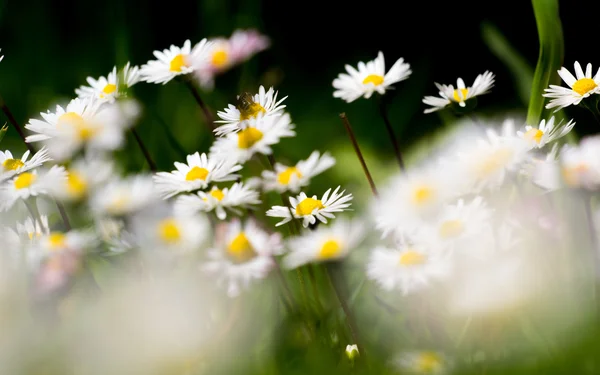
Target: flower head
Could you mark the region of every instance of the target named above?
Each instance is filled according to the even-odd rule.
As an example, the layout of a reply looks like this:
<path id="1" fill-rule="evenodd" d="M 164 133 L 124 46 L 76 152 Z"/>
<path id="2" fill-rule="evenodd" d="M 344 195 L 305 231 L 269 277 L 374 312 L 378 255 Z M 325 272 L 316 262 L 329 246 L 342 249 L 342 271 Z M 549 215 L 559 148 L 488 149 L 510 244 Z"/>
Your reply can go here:
<path id="1" fill-rule="evenodd" d="M 201 191 L 196 194 L 182 195 L 177 198 L 174 204 L 175 212 L 183 215 L 187 215 L 199 212 L 209 212 L 214 210 L 217 216 L 220 220 L 224 220 L 227 216 L 227 210 L 231 211 L 239 215 L 241 214 L 240 209 L 246 208 L 261 203 L 259 193 L 240 182 L 236 182 L 231 187 L 221 189 L 215 186 L 212 187 L 210 191 L 206 192 Z"/>
<path id="2" fill-rule="evenodd" d="M 590 62 L 586 67 L 585 75 L 579 63 L 576 61 L 574 65 L 576 77 L 571 74 L 564 66 L 558 72 L 562 80 L 570 87 L 568 88 L 556 85 L 551 85 L 545 91 L 544 97 L 552 98 L 546 106 L 547 109 L 556 108 L 555 112 L 570 105 L 578 105 L 584 99 L 592 95 L 600 92 L 600 68 L 593 77 L 592 74 L 592 66 Z"/>
<path id="3" fill-rule="evenodd" d="M 471 87 L 467 87 L 461 77 L 457 79 L 457 85 L 456 90 L 453 85 L 447 85 L 436 83 L 435 84 L 439 91 L 439 97 L 431 96 L 427 96 L 423 98 L 423 103 L 432 106 L 432 108 L 425 109 L 423 113 L 429 113 L 440 110 L 452 103 L 456 103 L 461 107 L 466 107 L 466 102 L 474 97 L 488 93 L 494 82 L 494 74 L 488 71 L 478 75 Z"/>
<path id="4" fill-rule="evenodd" d="M 82 86 L 74 91 L 78 97 L 84 99 L 91 98 L 105 100 L 111 102 L 124 95 L 127 89 L 136 84 L 140 80 L 139 67 L 135 66 L 131 67 L 129 61 L 124 68 L 120 75 L 118 75 L 116 65 L 113 69 L 106 77 L 102 76 L 97 79 L 88 76 L 86 80 L 89 86 Z"/>
<path id="5" fill-rule="evenodd" d="M 181 48 L 171 44 L 170 48 L 163 51 L 154 51 L 154 56 L 158 59 L 149 61 L 140 68 L 141 79 L 149 83 L 166 84 L 178 75 L 185 75 L 193 72 L 200 66 L 204 65 L 206 60 L 209 58 L 208 51 L 211 44 L 204 38 L 192 48 L 190 40 L 186 40 Z"/>
<path id="6" fill-rule="evenodd" d="M 15 158 L 9 150 L 4 151 L 0 151 L 0 181 L 2 181 L 12 177 L 17 174 L 29 171 L 42 165 L 46 162 L 52 160 L 48 155 L 48 150 L 44 147 L 33 155 L 31 159 L 28 159 L 30 154 L 29 150 L 24 153 L 21 158 Z"/>
<path id="7" fill-rule="evenodd" d="M 0 185 L 0 211 L 5 211 L 11 208 L 15 202 L 21 199 L 25 200 L 31 196 L 45 195 L 52 194 L 62 187 L 66 178 L 66 172 L 64 167 L 55 165 L 46 171 L 41 171 L 35 170 L 31 172 L 25 172 L 21 173 L 12 179 Z"/>
<path id="8" fill-rule="evenodd" d="M 559 123 L 555 126 L 555 119 L 553 115 L 547 122 L 544 118 L 540 123 L 538 127 L 534 127 L 527 125 L 525 127 L 525 131 L 518 131 L 517 134 L 529 144 L 531 148 L 542 148 L 547 144 L 566 135 L 572 130 L 576 123 L 571 120 L 565 124 L 563 123 Z"/>
<path id="9" fill-rule="evenodd" d="M 326 152 L 321 155 L 318 151 L 314 151 L 307 160 L 301 160 L 293 166 L 286 166 L 277 162 L 274 167 L 274 171 L 266 170 L 261 173 L 264 180 L 264 187 L 266 191 L 276 191 L 280 193 L 288 191 L 296 193 L 303 187 L 308 185 L 311 178 L 327 169 L 332 167 L 335 163 L 335 159 Z"/>

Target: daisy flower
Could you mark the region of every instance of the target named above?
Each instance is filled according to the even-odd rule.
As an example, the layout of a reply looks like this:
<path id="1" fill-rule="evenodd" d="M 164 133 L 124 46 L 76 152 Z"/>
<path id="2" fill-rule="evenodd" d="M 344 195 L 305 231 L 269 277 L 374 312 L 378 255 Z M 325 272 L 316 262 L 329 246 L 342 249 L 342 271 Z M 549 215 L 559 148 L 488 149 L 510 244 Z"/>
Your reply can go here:
<path id="1" fill-rule="evenodd" d="M 281 237 L 279 233 L 270 234 L 263 230 L 252 220 L 248 220 L 243 224 L 237 218 L 228 223 L 221 224 L 217 229 L 217 239 L 214 247 L 208 251 L 208 260 L 202 265 L 202 269 L 211 275 L 216 276 L 219 284 L 225 284 L 227 288 L 227 294 L 231 297 L 238 296 L 243 288 L 248 288 L 253 281 L 265 278 L 275 264 L 272 256 L 281 253 L 282 248 Z"/>
<path id="2" fill-rule="evenodd" d="M 267 191 L 276 191 L 280 193 L 288 191 L 296 193 L 303 187 L 308 185 L 312 177 L 332 167 L 335 163 L 335 159 L 327 152 L 321 155 L 318 151 L 314 151 L 307 160 L 300 161 L 294 166 L 289 167 L 279 163 L 275 164 L 274 171 L 266 170 L 261 173 L 264 180 L 264 189 Z"/>
<path id="3" fill-rule="evenodd" d="M 220 158 L 232 160 L 230 162 L 242 163 L 248 160 L 256 153 L 268 155 L 272 153 L 271 146 L 278 143 L 282 137 L 292 137 L 296 135 L 289 114 L 285 113 L 280 116 L 271 116 L 252 118 L 248 119 L 244 128 L 236 133 L 230 133 L 223 137 L 216 139 L 210 149 L 210 154 Z"/>
<path id="4" fill-rule="evenodd" d="M 95 238 L 92 234 L 79 231 L 60 232 L 56 231 L 53 231 L 39 238 L 36 245 L 42 256 L 47 256 L 60 251 L 79 251 L 94 246 Z"/>
<path id="5" fill-rule="evenodd" d="M 49 229 L 48 218 L 46 215 L 40 215 L 38 219 L 35 220 L 28 216 L 25 221 L 22 223 L 17 222 L 16 225 L 17 234 L 21 237 L 26 239 L 30 242 L 35 241 L 41 237 L 49 235 L 50 231 Z"/>
<path id="6" fill-rule="evenodd" d="M 292 218 L 303 219 L 303 226 L 307 228 L 309 224 L 315 224 L 317 218 L 320 222 L 327 223 L 327 218 L 332 219 L 336 216 L 332 213 L 345 211 L 351 204 L 350 202 L 353 198 L 352 194 L 344 195 L 345 190 L 339 192 L 340 185 L 331 194 L 331 188 L 326 191 L 320 201 L 315 194 L 310 198 L 302 191 L 296 198 L 292 197 L 289 198 L 291 207 L 281 206 L 274 206 L 266 212 L 267 216 L 284 218 L 276 226 L 282 225 L 292 220 Z"/>
<path id="7" fill-rule="evenodd" d="M 338 219 L 332 226 L 320 227 L 314 231 L 310 231 L 299 237 L 290 238 L 287 242 L 287 247 L 291 250 L 283 260 L 285 268 L 293 269 L 308 263 L 315 262 L 338 260 L 347 256 L 349 252 L 357 246 L 363 238 L 365 233 L 364 223 L 357 221 L 349 221 L 342 219 Z"/>
<path id="8" fill-rule="evenodd" d="M 555 127 L 554 123 L 555 119 L 553 115 L 548 121 L 542 120 L 537 128 L 527 125 L 525 127 L 525 131 L 517 131 L 518 136 L 527 141 L 531 148 L 541 148 L 551 142 L 568 134 L 573 128 L 575 124 L 572 119 L 567 124 L 558 123 Z"/>
<path id="9" fill-rule="evenodd" d="M 48 194 L 52 194 L 62 187 L 67 177 L 64 167 L 55 165 L 48 170 L 40 173 L 36 170 L 29 172 L 24 172 L 10 180 L 0 185 L 0 211 L 5 211 L 11 208 L 17 200 L 21 199 L 25 200 L 31 196 L 35 196 Z"/>
<path id="10" fill-rule="evenodd" d="M 177 76 L 192 73 L 200 66 L 204 65 L 206 61 L 209 57 L 208 53 L 210 44 L 205 37 L 192 48 L 190 40 L 186 40 L 181 48 L 173 45 L 163 51 L 154 51 L 153 54 L 159 60 L 152 60 L 142 66 L 140 72 L 142 80 L 150 83 L 165 84 Z"/>
<path id="11" fill-rule="evenodd" d="M 545 91 L 544 97 L 552 98 L 546 106 L 547 109 L 556 108 L 555 112 L 570 105 L 577 105 L 585 98 L 589 96 L 600 92 L 600 68 L 592 78 L 592 64 L 588 63 L 585 74 L 584 74 L 580 65 L 577 61 L 574 64 L 576 76 L 575 78 L 565 67 L 561 67 L 558 73 L 562 79 L 570 87 L 567 88 L 556 85 L 551 85 Z"/>
<path id="12" fill-rule="evenodd" d="M 226 160 L 218 158 L 214 156 L 208 156 L 204 153 L 200 155 L 198 152 L 187 156 L 187 164 L 176 162 L 174 164 L 177 169 L 170 172 L 158 172 L 153 177 L 159 192 L 165 199 L 169 198 L 181 192 L 189 192 L 200 189 L 206 188 L 210 182 L 231 181 L 238 179 L 239 175 L 233 173 L 242 169 L 242 165 L 230 163 Z"/>
<path id="13" fill-rule="evenodd" d="M 579 145 L 575 146 L 565 145 L 562 149 L 560 155 L 560 168 L 563 180 L 567 186 L 574 188 L 584 188 L 590 190 L 597 190 L 600 186 L 600 136 L 587 136 L 582 139 Z"/>
<path id="14" fill-rule="evenodd" d="M 358 70 L 349 65 L 345 66 L 347 73 L 341 73 L 333 82 L 333 87 L 336 89 L 332 95 L 336 98 L 340 98 L 349 103 L 354 101 L 362 96 L 367 99 L 371 97 L 374 92 L 384 95 L 387 89 L 392 89 L 390 86 L 400 81 L 407 79 L 412 72 L 410 69 L 410 65 L 401 58 L 397 60 L 387 73 L 385 73 L 384 54 L 380 51 L 376 59 L 366 63 L 362 62 L 358 62 Z"/>
<path id="15" fill-rule="evenodd" d="M 32 158 L 28 160 L 30 153 L 29 149 L 24 153 L 22 157 L 18 159 L 14 157 L 10 151 L 0 151 L 0 181 L 10 178 L 17 174 L 36 168 L 42 165 L 46 162 L 52 160 L 49 156 L 46 148 L 43 148 L 35 153 Z"/>
<path id="16" fill-rule="evenodd" d="M 146 175 L 135 175 L 120 179 L 115 179 L 108 182 L 94 191 L 90 200 L 90 204 L 94 212 L 104 215 L 113 216 L 121 216 L 137 212 L 146 207 L 156 202 L 157 196 L 152 178 Z"/>
<path id="17" fill-rule="evenodd" d="M 488 93 L 493 86 L 495 77 L 493 73 L 487 71 L 482 74 L 478 75 L 471 87 L 466 87 L 464 82 L 461 77 L 457 79 L 457 88 L 455 89 L 453 85 L 447 85 L 435 83 L 436 86 L 439 90 L 439 97 L 431 96 L 425 96 L 422 102 L 433 107 L 431 108 L 425 109 L 423 113 L 429 113 L 440 110 L 452 103 L 456 103 L 461 107 L 466 107 L 466 102 L 474 97 Z"/>
<path id="18" fill-rule="evenodd" d="M 106 77 L 102 76 L 98 80 L 88 76 L 86 80 L 89 86 L 82 86 L 74 91 L 79 98 L 85 99 L 90 98 L 105 100 L 111 102 L 123 95 L 125 91 L 140 80 L 139 69 L 137 66 L 131 67 L 129 61 L 122 71 L 120 76 L 118 75 L 116 65 L 113 69 Z"/>
<path id="19" fill-rule="evenodd" d="M 395 367 L 403 373 L 411 374 L 440 375 L 449 373 L 451 367 L 451 363 L 447 356 L 440 352 L 434 351 L 407 351 L 397 356 L 392 362 L 393 366 Z"/>
<path id="20" fill-rule="evenodd" d="M 90 195 L 94 190 L 98 188 L 110 179 L 114 172 L 114 165 L 110 162 L 102 158 L 94 157 L 90 157 L 83 159 L 79 159 L 72 163 L 67 170 L 67 178 L 63 187 L 56 192 L 56 197 L 62 200 L 71 201 L 80 201 Z"/>
<path id="21" fill-rule="evenodd" d="M 526 162 L 522 168 L 521 173 L 526 176 L 536 185 L 543 189 L 550 191 L 558 189 L 561 187 L 560 164 L 557 157 L 558 151 L 558 145 L 556 142 L 550 151 L 543 158 L 533 157 Z"/>
<path id="22" fill-rule="evenodd" d="M 201 191 L 196 194 L 179 196 L 174 203 L 174 207 L 176 214 L 189 215 L 199 211 L 206 212 L 215 211 L 217 216 L 220 220 L 224 220 L 227 215 L 226 210 L 231 211 L 240 216 L 241 214 L 240 208 L 248 208 L 252 205 L 260 204 L 261 202 L 258 192 L 249 188 L 242 183 L 236 182 L 229 188 L 220 189 L 215 186 L 208 192 Z"/>
<path id="23" fill-rule="evenodd" d="M 218 111 L 217 114 L 221 120 L 214 121 L 216 123 L 225 124 L 216 128 L 214 131 L 217 136 L 222 136 L 243 129 L 243 125 L 250 119 L 259 117 L 259 115 L 264 117 L 273 116 L 279 116 L 283 114 L 283 110 L 286 106 L 281 104 L 287 97 L 277 100 L 278 93 L 271 87 L 267 92 L 261 84 L 258 93 L 254 95 L 247 93 L 238 96 L 236 105 L 230 104 L 222 111 Z"/>
<path id="24" fill-rule="evenodd" d="M 429 284 L 431 280 L 439 279 L 445 276 L 449 273 L 450 265 L 448 258 L 444 256 L 438 251 L 432 251 L 431 247 L 423 243 L 414 243 L 412 244 L 402 244 L 397 248 L 389 248 L 381 246 L 375 248 L 370 255 L 367 266 L 367 277 L 374 281 L 382 288 L 389 291 L 397 289 L 400 289 L 405 295 L 414 291 L 425 287 Z"/>

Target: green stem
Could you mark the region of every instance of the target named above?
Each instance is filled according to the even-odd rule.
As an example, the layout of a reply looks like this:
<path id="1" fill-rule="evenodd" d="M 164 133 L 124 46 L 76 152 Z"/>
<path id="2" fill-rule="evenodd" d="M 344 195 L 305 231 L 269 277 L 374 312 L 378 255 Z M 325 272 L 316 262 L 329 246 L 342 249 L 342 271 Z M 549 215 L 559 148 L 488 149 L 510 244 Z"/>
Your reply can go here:
<path id="1" fill-rule="evenodd" d="M 0 96 L 0 108 L 4 113 L 13 127 L 17 132 L 24 143 L 32 155 L 35 151 L 31 144 L 26 142 L 26 138 L 22 128 L 21 127 L 14 117 L 11 111 L 10 111 L 1 95 Z"/>
<path id="2" fill-rule="evenodd" d="M 374 196 L 378 197 L 378 192 L 374 182 L 361 151 L 353 131 L 350 123 L 345 113 L 340 113 L 340 117 L 346 130 L 362 168 L 370 186 L 372 192 Z"/>
<path id="3" fill-rule="evenodd" d="M 148 164 L 150 169 L 153 173 L 157 171 L 157 167 L 150 154 L 147 148 L 135 128 L 131 128 L 131 131 L 136 141 L 146 160 Z"/>
<path id="4" fill-rule="evenodd" d="M 204 102 L 201 97 L 196 87 L 190 77 L 185 77 L 187 78 L 183 78 L 183 81 L 189 89 L 196 101 L 200 107 L 204 115 L 206 123 L 208 129 L 210 134 L 214 137 L 215 135 L 213 131 L 215 127 L 214 124 L 214 119 L 212 114 L 210 110 Z"/>
<path id="5" fill-rule="evenodd" d="M 395 156 L 401 170 L 404 171 L 405 167 L 403 159 L 397 139 L 391 123 L 389 119 L 385 103 L 383 98 L 380 98 L 379 106 L 380 108 L 380 113 L 384 121 L 387 132 L 390 140 L 394 149 Z"/>

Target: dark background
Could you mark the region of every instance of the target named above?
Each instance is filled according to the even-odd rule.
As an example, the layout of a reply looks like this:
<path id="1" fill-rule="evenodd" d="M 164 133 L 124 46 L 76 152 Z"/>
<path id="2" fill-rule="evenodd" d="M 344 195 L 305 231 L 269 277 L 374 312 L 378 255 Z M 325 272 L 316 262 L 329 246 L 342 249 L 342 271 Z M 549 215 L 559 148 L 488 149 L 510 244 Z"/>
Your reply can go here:
<path id="1" fill-rule="evenodd" d="M 373 59 L 379 50 L 385 52 L 387 68 L 400 56 L 410 63 L 413 73 L 408 80 L 395 85 L 397 89 L 388 94 L 390 116 L 404 149 L 441 126 L 442 122 L 437 114 L 423 115 L 422 96 L 438 94 L 433 82 L 452 84 L 461 76 L 469 86 L 477 75 L 489 69 L 496 74 L 496 83 L 491 94 L 480 98 L 478 110 L 479 115 L 523 112 L 526 106 L 516 93 L 515 78 L 498 57 L 493 54 L 482 38 L 482 24 L 486 22 L 495 26 L 533 70 L 538 56 L 538 36 L 531 2 L 524 0 L 498 1 L 422 1 L 400 2 L 372 1 L 357 3 L 334 1 L 309 2 L 212 0 L 156 2 L 107 0 L 99 2 L 67 1 L 0 1 L 0 47 L 5 58 L 0 65 L 0 92 L 17 118 L 22 123 L 59 103 L 64 104 L 74 96 L 74 89 L 85 82 L 85 77 L 106 75 L 116 63 L 120 67 L 127 61 L 140 65 L 153 58 L 152 51 L 166 48 L 171 44 L 181 45 L 186 38 L 195 43 L 204 37 L 228 36 L 237 28 L 255 28 L 272 38 L 272 47 L 252 59 L 249 63 L 217 78 L 215 91 L 202 93 L 206 101 L 215 111 L 224 108 L 241 90 L 256 91 L 258 84 L 274 85 L 281 95 L 290 95 L 286 102 L 298 130 L 297 142 L 288 141 L 285 146 L 286 158 L 305 158 L 312 149 L 330 149 L 348 143 L 337 114 L 346 111 L 366 152 L 384 162 L 390 160 L 392 153 L 374 100 L 360 99 L 350 104 L 333 98 L 332 80 L 344 70 L 343 66 Z M 179 156 L 164 140 L 164 130 L 157 123 L 164 120 L 187 152 L 206 151 L 210 141 L 199 124 L 202 116 L 185 87 L 173 82 L 165 86 L 140 83 L 133 89 L 146 109 L 139 125 L 141 133 L 162 169 L 168 169 Z M 600 7 L 596 1 L 563 1 L 560 10 L 565 40 L 565 64 L 571 71 L 574 61 L 600 66 L 596 39 L 598 34 L 595 17 Z M 569 108 L 567 114 L 583 119 L 576 129 L 580 135 L 596 131 L 591 119 L 581 108 Z M 143 160 L 137 150 L 130 150 L 125 159 L 126 166 L 138 169 Z M 2 148 L 22 148 L 12 130 Z"/>

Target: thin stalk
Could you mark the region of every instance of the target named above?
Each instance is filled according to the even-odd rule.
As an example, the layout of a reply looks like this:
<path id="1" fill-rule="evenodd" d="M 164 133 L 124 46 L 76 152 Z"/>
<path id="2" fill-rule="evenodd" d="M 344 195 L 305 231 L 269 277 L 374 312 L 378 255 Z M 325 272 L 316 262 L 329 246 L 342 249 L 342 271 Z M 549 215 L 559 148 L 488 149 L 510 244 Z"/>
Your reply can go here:
<path id="1" fill-rule="evenodd" d="M 135 139 L 145 158 L 148 164 L 150 169 L 152 172 L 156 172 L 157 168 L 155 163 L 150 155 L 150 154 L 147 148 L 135 128 L 131 128 L 131 131 Z"/>
<path id="2" fill-rule="evenodd" d="M 72 227 L 71 226 L 70 222 L 65 209 L 62 203 L 55 199 L 55 203 L 59 212 L 65 227 L 66 231 L 70 231 Z"/>
<path id="3" fill-rule="evenodd" d="M 404 171 L 405 167 L 401 152 L 392 126 L 388 116 L 386 107 L 383 99 L 380 99 L 379 107 L 380 109 L 380 113 L 383 119 L 391 142 L 394 149 L 395 156 L 399 165 L 401 170 Z"/>
<path id="4" fill-rule="evenodd" d="M 204 102 L 201 97 L 196 87 L 193 83 L 190 78 L 184 78 L 183 81 L 189 89 L 200 107 L 203 113 L 205 118 L 206 124 L 211 135 L 215 136 L 213 131 L 215 127 L 214 124 L 214 119 L 212 114 L 210 110 Z"/>
<path id="5" fill-rule="evenodd" d="M 6 116 L 13 127 L 17 132 L 25 144 L 32 155 L 35 151 L 31 144 L 26 142 L 26 138 L 22 128 L 16 120 L 0 94 L 0 107 Z"/>
<path id="6" fill-rule="evenodd" d="M 346 294 L 343 289 L 343 280 L 340 280 L 339 269 L 335 264 L 328 263 L 326 266 L 326 272 L 327 276 L 345 315 L 347 323 L 351 333 L 352 339 L 357 346 L 359 350 L 360 355 L 364 357 L 365 353 L 364 349 L 358 336 L 358 331 L 356 321 L 352 312 L 348 305 L 346 298 Z"/>
<path id="7" fill-rule="evenodd" d="M 370 186 L 372 192 L 374 196 L 378 197 L 378 192 L 376 188 L 375 184 L 369 171 L 353 131 L 351 127 L 350 123 L 345 113 L 342 113 L 339 115 L 346 130 L 352 144 L 355 152 L 360 162 L 361 166 Z"/>
<path id="8" fill-rule="evenodd" d="M 282 299 L 286 308 L 288 312 L 292 312 L 293 308 L 296 304 L 290 289 L 284 276 L 280 266 L 274 258 L 273 259 L 274 267 L 279 278 L 284 292 L 284 297 Z"/>
<path id="9" fill-rule="evenodd" d="M 34 235 L 37 231 L 39 227 L 40 232 L 43 230 L 41 220 L 37 211 L 33 209 L 27 200 L 23 200 L 23 202 L 32 218 L 34 225 Z"/>

